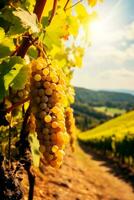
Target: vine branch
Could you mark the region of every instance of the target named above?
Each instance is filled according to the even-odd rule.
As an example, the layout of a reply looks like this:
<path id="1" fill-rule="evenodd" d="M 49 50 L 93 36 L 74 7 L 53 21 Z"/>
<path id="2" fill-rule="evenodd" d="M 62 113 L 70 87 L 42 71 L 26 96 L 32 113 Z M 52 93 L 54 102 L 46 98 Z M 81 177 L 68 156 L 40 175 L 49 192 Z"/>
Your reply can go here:
<path id="1" fill-rule="evenodd" d="M 53 5 L 52 13 L 48 23 L 48 26 L 50 24 L 55 14 L 57 6 L 57 1 L 59 0 L 54 0 Z"/>
<path id="2" fill-rule="evenodd" d="M 25 39 L 24 37 L 22 43 L 20 46 L 17 51 L 17 56 L 21 56 L 23 59 L 28 49 L 31 45 L 32 44 L 34 44 L 32 43 L 36 41 L 33 41 L 32 35 L 28 33 L 26 33 L 25 35 Z M 34 12 L 37 16 L 39 22 L 41 19 L 42 14 L 47 1 L 48 0 L 36 0 L 36 3 L 34 8 Z M 37 40 L 37 39 L 38 38 L 34 39 Z"/>
<path id="3" fill-rule="evenodd" d="M 67 1 L 64 7 L 64 11 L 66 11 L 67 6 L 70 0 L 67 0 Z"/>
<path id="4" fill-rule="evenodd" d="M 36 0 L 36 4 L 34 8 L 34 12 L 37 16 L 39 22 L 41 20 L 41 16 L 42 14 L 47 1 L 48 0 Z"/>
<path id="5" fill-rule="evenodd" d="M 22 145 L 24 140 L 25 142 L 25 138 L 26 140 L 29 132 L 27 125 L 28 119 L 30 115 L 31 110 L 31 106 L 29 105 L 28 109 L 26 111 L 22 126 L 20 138 L 20 142 L 21 141 L 23 142 L 21 143 Z"/>
<path id="6" fill-rule="evenodd" d="M 30 100 L 30 98 L 28 96 L 25 100 L 24 98 L 23 100 L 16 103 L 10 107 L 6 109 L 6 113 L 9 113 L 10 112 L 15 108 L 21 105 Z"/>
<path id="7" fill-rule="evenodd" d="M 83 1 L 84 0 L 80 0 L 71 6 L 67 8 L 67 6 L 65 10 L 65 11 L 72 8 Z"/>

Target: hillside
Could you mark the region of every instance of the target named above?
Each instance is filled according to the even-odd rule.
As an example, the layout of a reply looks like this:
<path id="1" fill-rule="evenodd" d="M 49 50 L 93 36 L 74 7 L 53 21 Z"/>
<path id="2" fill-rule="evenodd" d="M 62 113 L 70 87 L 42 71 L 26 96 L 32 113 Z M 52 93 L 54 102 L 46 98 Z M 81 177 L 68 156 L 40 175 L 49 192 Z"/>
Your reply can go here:
<path id="1" fill-rule="evenodd" d="M 106 112 L 102 112 L 93 108 L 94 107 L 87 105 L 89 104 L 83 104 L 79 102 L 76 103 L 75 102 L 73 106 L 72 106 L 74 110 L 74 113 L 77 127 L 83 131 L 88 130 L 95 127 L 100 124 L 106 121 L 107 121 L 113 117 L 104 113 Z"/>
<path id="2" fill-rule="evenodd" d="M 96 91 L 83 88 L 75 87 L 76 97 L 75 95 L 76 103 L 79 102 L 86 104 L 89 104 L 91 106 L 104 106 L 118 108 L 122 109 L 131 110 L 133 107 L 134 109 L 134 96 L 131 94 L 123 93 L 119 92 L 101 91 Z"/>
<path id="3" fill-rule="evenodd" d="M 131 133 L 134 134 L 134 111 L 133 111 L 126 113 L 121 116 L 120 116 L 109 121 L 104 123 L 105 124 L 100 125 L 97 127 L 91 130 L 79 134 L 79 138 L 83 140 L 87 140 L 94 137 L 108 136 L 113 135 L 113 134 L 119 136 L 117 137 L 122 137 L 123 135 L 127 133 Z"/>
<path id="4" fill-rule="evenodd" d="M 126 112 L 127 111 L 132 110 L 134 107 L 134 96 L 131 94 L 122 93 L 118 92 L 98 91 L 89 90 L 89 89 L 80 88 L 76 87 L 75 90 L 76 94 L 75 101 L 74 105 L 73 105 L 76 122 L 77 127 L 83 131 L 85 131 L 95 127 L 113 118 Z"/>

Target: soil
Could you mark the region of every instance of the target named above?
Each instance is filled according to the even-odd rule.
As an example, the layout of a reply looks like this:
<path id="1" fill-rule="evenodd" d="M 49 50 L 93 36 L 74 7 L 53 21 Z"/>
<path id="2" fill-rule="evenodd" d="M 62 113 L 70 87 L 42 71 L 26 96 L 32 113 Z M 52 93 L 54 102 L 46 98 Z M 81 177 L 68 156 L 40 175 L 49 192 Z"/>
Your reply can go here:
<path id="1" fill-rule="evenodd" d="M 34 200 L 134 200 L 134 193 L 132 185 L 127 182 L 120 176 L 119 176 L 111 170 L 113 166 L 111 166 L 105 161 L 97 158 L 90 152 L 86 152 L 77 145 L 75 153 L 73 153 L 69 150 L 67 150 L 63 165 L 60 169 L 54 169 L 50 167 L 46 168 L 42 167 L 42 173 L 36 169 L 35 172 L 37 176 L 36 178 L 36 182 L 34 196 Z M 27 193 L 28 185 L 26 181 L 26 176 L 23 183 L 24 184 L 25 200 L 27 200 Z"/>

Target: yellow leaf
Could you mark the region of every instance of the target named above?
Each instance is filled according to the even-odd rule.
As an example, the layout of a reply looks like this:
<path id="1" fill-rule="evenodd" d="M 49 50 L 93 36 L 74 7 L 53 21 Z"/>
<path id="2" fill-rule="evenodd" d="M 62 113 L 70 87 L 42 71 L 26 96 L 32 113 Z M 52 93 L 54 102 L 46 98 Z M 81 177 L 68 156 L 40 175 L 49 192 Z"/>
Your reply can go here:
<path id="1" fill-rule="evenodd" d="M 96 5 L 97 1 L 98 0 L 88 0 L 89 5 L 92 7 Z"/>
<path id="2" fill-rule="evenodd" d="M 93 7 L 99 2 L 103 2 L 103 0 L 88 0 L 88 4 L 92 7 Z"/>

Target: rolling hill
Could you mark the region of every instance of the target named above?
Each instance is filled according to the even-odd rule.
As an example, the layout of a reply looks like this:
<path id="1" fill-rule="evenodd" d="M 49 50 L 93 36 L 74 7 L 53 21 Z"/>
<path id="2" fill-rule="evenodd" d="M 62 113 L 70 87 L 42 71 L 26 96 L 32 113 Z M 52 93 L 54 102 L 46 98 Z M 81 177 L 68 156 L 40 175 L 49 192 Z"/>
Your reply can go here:
<path id="1" fill-rule="evenodd" d="M 134 96 L 131 94 L 122 93 L 118 92 L 102 91 L 97 91 L 81 88 L 76 87 L 75 90 L 76 94 L 75 98 L 75 102 L 72 106 L 74 109 L 74 111 L 76 122 L 77 127 L 83 131 L 85 131 L 95 127 L 113 118 L 126 112 L 127 111 L 134 109 Z"/>
<path id="2" fill-rule="evenodd" d="M 120 138 L 121 137 L 122 137 L 127 133 L 129 133 L 134 134 L 134 111 L 130 111 L 130 112 L 124 114 L 107 122 L 103 123 L 105 124 L 100 125 L 93 129 L 82 133 L 79 133 L 78 137 L 80 140 L 87 141 L 88 139 L 105 136 L 105 137 L 113 135 L 113 134 Z"/>
<path id="3" fill-rule="evenodd" d="M 132 110 L 130 109 L 134 108 L 134 96 L 131 94 L 129 94 L 121 92 L 103 91 L 96 91 L 83 88 L 75 87 L 75 91 L 76 95 L 75 97 L 76 103 L 78 102 L 90 105 L 91 106 L 105 106 L 110 107 L 123 109 L 128 110 Z"/>

